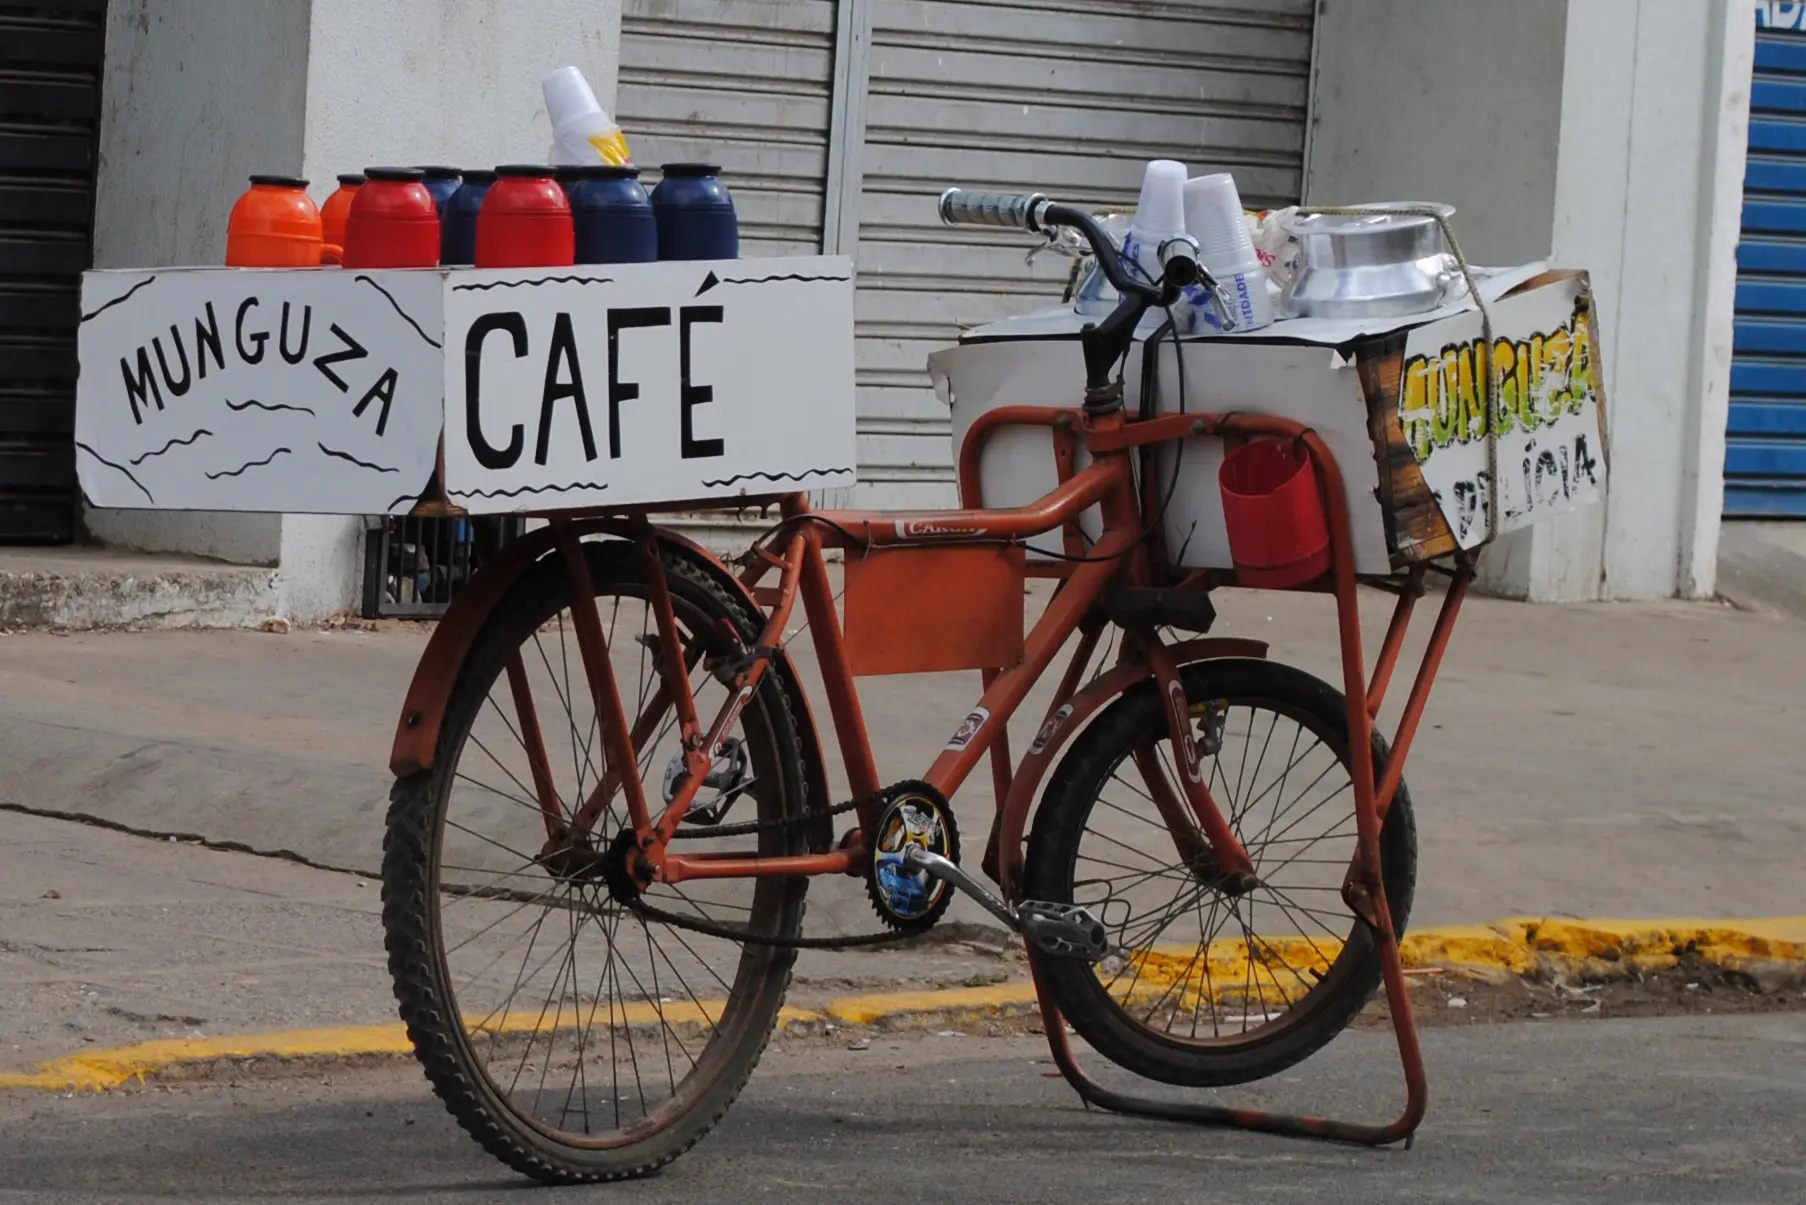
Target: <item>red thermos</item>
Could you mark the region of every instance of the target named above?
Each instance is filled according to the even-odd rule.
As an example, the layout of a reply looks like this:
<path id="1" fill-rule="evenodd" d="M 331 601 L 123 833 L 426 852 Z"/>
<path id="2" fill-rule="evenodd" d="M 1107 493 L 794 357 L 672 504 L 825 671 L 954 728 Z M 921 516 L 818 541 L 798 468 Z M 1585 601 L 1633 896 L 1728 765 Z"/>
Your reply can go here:
<path id="1" fill-rule="evenodd" d="M 478 217 L 475 262 L 477 268 L 572 266 L 575 259 L 575 235 L 568 198 L 555 180 L 553 169 L 545 166 L 507 165 L 496 168 L 497 179 L 487 192 Z"/>
<path id="2" fill-rule="evenodd" d="M 354 194 L 347 217 L 342 261 L 344 268 L 407 268 L 436 266 L 439 262 L 440 232 L 436 205 L 419 169 L 374 167 L 365 170 L 366 181 Z"/>

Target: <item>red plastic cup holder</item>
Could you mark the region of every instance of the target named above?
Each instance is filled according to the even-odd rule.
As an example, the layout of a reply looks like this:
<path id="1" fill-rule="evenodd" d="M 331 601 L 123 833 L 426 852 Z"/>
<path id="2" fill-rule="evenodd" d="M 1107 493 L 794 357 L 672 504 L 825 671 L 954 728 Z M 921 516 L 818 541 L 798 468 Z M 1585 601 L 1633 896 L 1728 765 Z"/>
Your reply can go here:
<path id="1" fill-rule="evenodd" d="M 1226 455 L 1218 475 L 1232 560 L 1242 585 L 1279 590 L 1304 584 L 1323 576 L 1331 566 L 1330 539 L 1321 488 L 1305 443 L 1296 439 L 1262 439 L 1244 445 Z"/>

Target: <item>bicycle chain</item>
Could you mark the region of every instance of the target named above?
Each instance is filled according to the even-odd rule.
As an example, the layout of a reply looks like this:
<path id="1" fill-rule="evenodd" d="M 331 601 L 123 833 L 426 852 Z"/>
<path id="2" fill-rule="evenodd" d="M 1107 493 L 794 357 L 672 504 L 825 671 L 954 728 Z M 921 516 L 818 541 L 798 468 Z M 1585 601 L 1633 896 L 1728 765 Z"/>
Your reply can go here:
<path id="1" fill-rule="evenodd" d="M 790 949 L 840 949 L 885 944 L 921 935 L 911 930 L 887 930 L 877 933 L 832 937 L 769 937 L 750 933 L 745 929 L 668 911 L 646 902 L 642 895 L 622 901 L 623 906 L 642 918 L 692 932 L 745 944 Z M 883 788 L 820 811 L 809 812 L 800 817 L 746 822 L 703 829 L 687 828 L 682 831 L 688 837 L 728 837 L 791 829 L 852 811 L 868 804 L 887 804 L 900 792 L 912 784 L 905 783 Z"/>

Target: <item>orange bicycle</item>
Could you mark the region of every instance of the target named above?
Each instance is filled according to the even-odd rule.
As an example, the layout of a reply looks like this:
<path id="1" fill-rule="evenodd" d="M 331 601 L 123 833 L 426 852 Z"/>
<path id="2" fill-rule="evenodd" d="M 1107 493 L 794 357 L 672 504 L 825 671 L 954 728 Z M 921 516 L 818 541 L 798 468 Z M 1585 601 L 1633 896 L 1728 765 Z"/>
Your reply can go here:
<path id="1" fill-rule="evenodd" d="M 1142 317 L 1208 280 L 1183 238 L 1162 249 L 1163 280 L 1135 280 L 1090 216 L 1039 197 L 943 196 L 944 220 L 1083 234 L 1124 301 L 1082 337 L 1087 377 L 1081 405 L 993 409 L 959 449 L 963 510 L 899 513 L 812 510 L 802 494 L 767 498 L 783 515 L 733 570 L 643 512 L 554 512 L 518 541 L 483 547 L 480 568 L 432 636 L 400 716 L 384 864 L 384 923 L 399 1008 L 432 1084 L 458 1121 L 489 1151 L 524 1174 L 561 1184 L 641 1175 L 674 1159 L 709 1130 L 743 1088 L 778 1021 L 799 948 L 879 943 L 923 932 L 965 891 L 1025 941 L 1054 1058 L 1086 1100 L 1118 1111 L 1379 1144 L 1410 1136 L 1424 1112 L 1424 1076 L 1397 951 L 1415 879 L 1415 825 L 1401 770 L 1472 570 L 1458 554 L 1441 613 L 1391 746 L 1372 727 L 1429 565 L 1363 581 L 1400 599 L 1370 680 L 1364 665 L 1346 496 L 1330 449 L 1299 422 L 1257 415 L 1126 412 L 1122 368 Z M 1155 448 L 1195 436 L 1300 441 L 1323 487 L 1332 567 L 1306 587 L 1334 595 L 1342 647 L 1342 689 L 1270 660 L 1261 642 L 1212 636 L 1209 592 L 1234 574 L 1174 570 L 1164 548 Z M 1373 1126 L 1129 1097 L 1086 1078 L 1068 1045 L 1064 1020 L 1104 1058 L 1166 1085 L 1222 1087 L 1273 1075 L 1320 1049 L 1361 1011 L 1383 979 L 1407 1079 L 1407 1104 L 1395 1122 Z M 984 692 L 919 781 L 880 782 L 853 677 L 873 669 L 980 668 Z M 977 458 L 994 432 L 1022 424 L 1050 430 L 1062 468 L 1059 487 L 1026 508 L 982 508 Z M 805 936 L 805 890 L 823 874 L 861 878 L 880 923 L 868 935 Z M 785 644 L 800 596 L 851 790 L 835 804 L 813 712 Z M 988 755 L 997 801 L 981 863 L 995 890 L 964 869 L 951 798 Z M 1013 762 L 1005 726 L 1068 645 L 1069 661 L 1031 747 Z M 1050 604 L 1024 634 L 1024 577 L 1032 571 L 1060 579 Z M 1065 550 L 1028 564 L 1027 540 L 1063 531 Z M 823 554 L 847 557 L 844 623 Z M 1075 520 L 1095 506 L 1102 533 L 1086 541 Z"/>

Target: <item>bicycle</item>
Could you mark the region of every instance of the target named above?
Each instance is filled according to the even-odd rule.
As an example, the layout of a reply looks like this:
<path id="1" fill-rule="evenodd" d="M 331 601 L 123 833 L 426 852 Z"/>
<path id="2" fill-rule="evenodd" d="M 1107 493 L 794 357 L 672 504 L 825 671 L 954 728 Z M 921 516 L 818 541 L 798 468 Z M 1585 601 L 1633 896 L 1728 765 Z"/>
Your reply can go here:
<path id="1" fill-rule="evenodd" d="M 1081 336 L 1087 377 L 1082 405 L 993 409 L 974 426 L 958 456 L 963 510 L 895 513 L 814 510 L 800 493 L 749 499 L 782 511 L 735 571 L 645 512 L 545 511 L 545 525 L 505 545 L 483 544 L 478 569 L 433 635 L 405 701 L 393 753 L 383 892 L 388 954 L 402 1016 L 430 1081 L 457 1121 L 503 1163 L 548 1183 L 641 1176 L 673 1160 L 712 1128 L 747 1081 L 779 1019 L 798 949 L 891 941 L 927 931 L 963 891 L 1026 941 L 1048 1041 L 1060 1068 L 1087 1101 L 1125 1112 L 1378 1144 L 1409 1138 L 1424 1113 L 1424 1074 L 1397 949 L 1415 881 L 1415 828 L 1402 768 L 1472 571 L 1457 553 L 1441 613 L 1391 746 L 1372 729 L 1429 566 L 1363 580 L 1399 595 L 1371 680 L 1366 677 L 1346 498 L 1333 454 L 1302 423 L 1261 415 L 1126 412 L 1122 367 L 1144 315 L 1211 281 L 1184 238 L 1162 248 L 1163 279 L 1136 280 L 1091 216 L 1042 197 L 949 193 L 942 219 L 1083 236 L 1123 304 Z M 1307 587 L 1334 595 L 1342 648 L 1342 689 L 1268 660 L 1263 643 L 1211 635 L 1210 590 L 1234 578 L 1172 568 L 1158 524 L 1166 502 L 1149 458 L 1160 446 L 1196 436 L 1301 440 L 1321 481 L 1332 542 L 1332 571 Z M 983 621 L 1021 603 L 1028 539 L 1063 532 L 1065 549 L 1035 563 L 1059 588 L 1019 646 L 980 635 L 966 657 L 983 670 L 983 694 L 920 780 L 881 784 L 853 678 L 858 649 L 840 618 L 824 553 L 844 551 L 851 573 L 886 564 L 931 594 Z M 1151 1080 L 1192 1088 L 1246 1083 L 1294 1066 L 1347 1027 L 1384 981 L 1408 1095 L 1396 1121 L 1373 1126 L 1134 1098 L 1086 1078 L 1067 1041 L 1065 1021 L 1103 1057 Z M 1026 508 L 984 509 L 978 456 L 998 429 L 1047 427 L 1062 451 L 1059 487 Z M 824 874 L 862 877 L 881 928 L 870 934 L 815 939 L 802 933 L 808 881 Z M 800 597 L 852 789 L 832 805 L 819 730 L 785 644 Z M 981 862 L 995 892 L 962 867 L 951 797 L 988 756 L 998 803 Z M 1013 764 L 1006 727 L 1034 684 L 1077 639 L 1034 744 Z M 869 626 L 908 617 L 868 591 Z M 1103 528 L 1087 542 L 1075 519 L 1096 506 Z"/>

